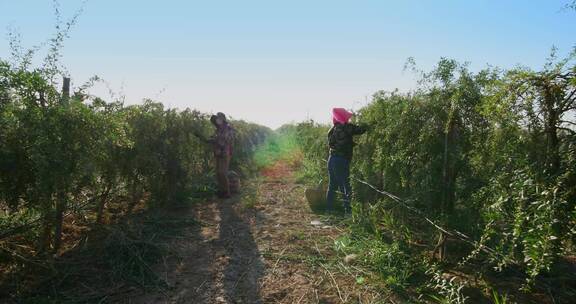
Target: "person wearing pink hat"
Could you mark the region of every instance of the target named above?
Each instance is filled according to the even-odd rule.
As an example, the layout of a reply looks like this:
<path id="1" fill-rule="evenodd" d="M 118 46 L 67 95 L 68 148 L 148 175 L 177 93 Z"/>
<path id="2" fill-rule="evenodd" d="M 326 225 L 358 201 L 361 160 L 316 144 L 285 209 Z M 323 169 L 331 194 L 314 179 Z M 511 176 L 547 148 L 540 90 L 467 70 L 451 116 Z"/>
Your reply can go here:
<path id="1" fill-rule="evenodd" d="M 349 122 L 354 114 L 342 108 L 333 108 L 332 113 L 333 125 L 328 134 L 328 140 L 330 156 L 328 161 L 329 183 L 326 198 L 328 211 L 332 213 L 336 191 L 340 190 L 343 195 L 344 209 L 345 214 L 349 215 L 351 211 L 351 207 L 350 203 L 351 199 L 352 191 L 349 179 L 350 171 L 350 164 L 352 159 L 354 143 L 353 136 L 360 135 L 366 132 L 366 128 L 363 126 L 356 125 Z"/>

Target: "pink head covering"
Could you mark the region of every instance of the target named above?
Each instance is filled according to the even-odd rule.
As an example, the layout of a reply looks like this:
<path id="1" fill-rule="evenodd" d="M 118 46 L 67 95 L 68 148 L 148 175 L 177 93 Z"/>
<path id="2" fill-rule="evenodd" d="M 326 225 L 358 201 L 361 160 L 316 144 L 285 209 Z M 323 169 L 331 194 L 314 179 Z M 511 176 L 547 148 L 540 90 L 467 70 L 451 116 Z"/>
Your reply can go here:
<path id="1" fill-rule="evenodd" d="M 343 108 L 333 108 L 332 112 L 333 120 L 334 123 L 340 123 L 344 124 L 348 122 L 353 115 L 354 114 L 350 112 Z"/>

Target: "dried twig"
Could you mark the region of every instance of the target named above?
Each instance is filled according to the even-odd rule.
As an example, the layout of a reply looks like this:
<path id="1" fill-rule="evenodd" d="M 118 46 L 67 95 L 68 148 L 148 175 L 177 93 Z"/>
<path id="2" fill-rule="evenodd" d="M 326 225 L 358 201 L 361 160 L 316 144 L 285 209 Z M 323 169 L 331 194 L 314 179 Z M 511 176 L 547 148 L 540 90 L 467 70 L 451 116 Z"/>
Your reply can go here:
<path id="1" fill-rule="evenodd" d="M 345 303 L 345 301 L 342 296 L 339 286 L 336 281 L 333 275 L 329 270 L 324 264 L 321 264 L 321 265 L 326 271 L 329 275 L 333 282 L 335 287 L 337 290 L 338 295 L 342 303 Z"/>

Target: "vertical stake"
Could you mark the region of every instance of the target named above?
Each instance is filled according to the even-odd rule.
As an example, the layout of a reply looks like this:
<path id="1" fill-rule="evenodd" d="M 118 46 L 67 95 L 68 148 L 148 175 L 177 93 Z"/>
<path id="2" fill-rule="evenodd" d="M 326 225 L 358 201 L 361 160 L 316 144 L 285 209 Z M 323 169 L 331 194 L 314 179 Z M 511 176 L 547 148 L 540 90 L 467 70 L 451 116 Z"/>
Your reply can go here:
<path id="1" fill-rule="evenodd" d="M 68 77 L 64 77 L 63 80 L 62 94 L 62 98 L 61 103 L 63 104 L 67 104 L 69 100 L 70 96 L 70 78 Z"/>

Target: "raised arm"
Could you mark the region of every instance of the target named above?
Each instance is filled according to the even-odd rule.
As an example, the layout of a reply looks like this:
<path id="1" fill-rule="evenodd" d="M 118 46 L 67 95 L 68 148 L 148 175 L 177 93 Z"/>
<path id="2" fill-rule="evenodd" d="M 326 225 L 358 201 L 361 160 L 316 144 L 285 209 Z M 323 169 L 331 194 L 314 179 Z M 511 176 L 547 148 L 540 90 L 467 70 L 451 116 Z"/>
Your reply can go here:
<path id="1" fill-rule="evenodd" d="M 368 129 L 367 125 L 363 124 L 358 125 L 352 124 L 350 124 L 352 133 L 354 135 L 360 135 L 365 133 Z"/>
<path id="2" fill-rule="evenodd" d="M 203 135 L 196 131 L 194 131 L 193 134 L 195 136 L 200 140 L 205 143 L 211 144 L 214 143 L 214 139 L 210 138 L 207 138 Z"/>

